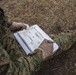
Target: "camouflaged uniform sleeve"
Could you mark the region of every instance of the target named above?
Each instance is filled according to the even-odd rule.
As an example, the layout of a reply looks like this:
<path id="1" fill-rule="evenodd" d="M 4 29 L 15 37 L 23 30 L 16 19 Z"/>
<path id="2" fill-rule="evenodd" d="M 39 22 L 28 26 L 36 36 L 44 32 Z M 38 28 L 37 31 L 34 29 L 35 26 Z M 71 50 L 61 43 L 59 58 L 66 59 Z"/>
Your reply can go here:
<path id="1" fill-rule="evenodd" d="M 59 46 L 59 50 L 63 51 L 68 50 L 75 42 L 76 44 L 76 33 L 70 32 L 63 32 L 58 35 L 49 35 L 53 38 L 51 39 L 54 39 Z"/>
<path id="2" fill-rule="evenodd" d="M 2 48 L 0 46 L 0 75 L 32 75 L 34 71 L 35 71 L 39 68 L 38 67 L 42 61 L 43 59 L 42 60 L 42 55 L 41 51 L 36 51 L 38 52 L 30 56 L 25 57 L 21 57 L 15 60 L 16 61 L 11 61 L 10 57 L 6 51 Z"/>
<path id="3" fill-rule="evenodd" d="M 18 44 L 16 40 L 10 31 L 6 28 L 5 29 L 6 33 L 4 34 L 3 35 L 0 41 L 2 46 L 2 48 L 0 48 L 0 57 L 2 62 L 0 62 L 0 75 L 32 75 L 33 72 L 37 70 L 38 70 L 38 68 L 39 64 L 43 61 L 42 56 L 42 55 L 41 51 L 37 50 L 36 49 L 36 53 L 32 55 L 27 56 L 23 54 L 22 49 L 19 44 Z"/>
<path id="4" fill-rule="evenodd" d="M 12 20 L 10 19 L 6 16 L 3 18 L 3 20 L 1 24 L 3 26 L 5 26 L 9 28 L 12 24 Z"/>
<path id="5" fill-rule="evenodd" d="M 32 75 L 34 71 L 38 70 L 38 68 L 39 64 L 43 61 L 42 56 L 42 55 L 41 51 L 37 50 L 37 52 L 35 54 L 27 56 L 22 56 L 17 59 L 14 61 L 13 62 L 11 58 L 10 60 L 10 57 L 6 51 L 0 47 L 0 75 L 6 75 L 4 74 L 9 75 Z M 62 33 L 58 35 L 55 35 L 52 37 L 58 44 L 60 48 L 60 50 L 66 50 L 70 48 L 76 41 L 76 35 L 72 33 Z M 17 48 L 16 50 L 18 50 Z"/>
<path id="6" fill-rule="evenodd" d="M 12 20 L 6 17 L 7 27 L 9 28 L 12 24 L 13 23 Z"/>

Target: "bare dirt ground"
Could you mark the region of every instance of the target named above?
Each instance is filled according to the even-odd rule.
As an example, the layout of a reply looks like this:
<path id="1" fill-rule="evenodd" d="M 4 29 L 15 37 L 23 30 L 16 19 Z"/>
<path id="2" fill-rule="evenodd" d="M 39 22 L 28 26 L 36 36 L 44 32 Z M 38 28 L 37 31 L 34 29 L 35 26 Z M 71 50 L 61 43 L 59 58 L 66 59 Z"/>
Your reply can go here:
<path id="1" fill-rule="evenodd" d="M 76 0 L 0 0 L 0 7 L 2 7 L 6 13 L 7 16 L 11 19 L 12 19 L 12 21 L 24 22 L 30 25 L 30 26 L 34 24 L 38 24 L 46 33 L 50 35 L 51 33 L 56 34 L 63 32 L 61 31 L 66 31 L 70 29 L 72 26 L 74 30 L 75 28 L 76 30 Z M 41 67 L 40 71 L 37 72 L 36 75 L 76 75 L 76 44 L 69 50 L 64 52 L 59 55 L 52 58 L 53 59 L 48 59 L 48 60 L 42 63 L 42 67 Z"/>

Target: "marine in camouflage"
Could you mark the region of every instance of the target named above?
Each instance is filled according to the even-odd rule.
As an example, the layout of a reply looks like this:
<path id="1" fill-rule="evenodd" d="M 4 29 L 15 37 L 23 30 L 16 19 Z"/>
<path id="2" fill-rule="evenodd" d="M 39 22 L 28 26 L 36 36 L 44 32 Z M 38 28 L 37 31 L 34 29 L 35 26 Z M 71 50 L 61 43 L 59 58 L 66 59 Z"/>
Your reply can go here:
<path id="1" fill-rule="evenodd" d="M 40 50 L 36 50 L 36 53 L 32 55 L 28 55 L 28 56 L 26 55 L 21 47 L 16 40 L 14 36 L 12 31 L 10 31 L 9 26 L 13 23 L 11 22 L 5 17 L 2 22 L 2 20 L 1 19 L 0 32 L 0 75 L 31 75 L 40 68 L 40 64 L 43 60 L 42 53 Z M 76 42 L 76 35 L 72 33 L 68 32 L 66 33 L 62 33 L 58 35 L 55 35 L 51 36 L 57 43 L 58 44 L 60 48 L 59 49 L 60 51 L 67 50 Z"/>

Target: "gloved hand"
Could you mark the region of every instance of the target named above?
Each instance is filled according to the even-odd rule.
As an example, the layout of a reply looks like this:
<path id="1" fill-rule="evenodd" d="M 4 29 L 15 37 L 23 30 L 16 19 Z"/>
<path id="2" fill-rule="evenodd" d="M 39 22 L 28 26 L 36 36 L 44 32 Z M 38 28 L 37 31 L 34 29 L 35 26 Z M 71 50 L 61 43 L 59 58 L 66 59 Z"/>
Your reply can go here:
<path id="1" fill-rule="evenodd" d="M 28 28 L 30 26 L 28 24 L 17 22 L 13 22 L 11 26 L 10 25 L 10 30 L 16 31 L 19 30 Z"/>
<path id="2" fill-rule="evenodd" d="M 43 60 L 44 59 L 45 59 L 53 54 L 53 42 L 45 39 L 41 44 L 38 49 L 42 51 Z"/>

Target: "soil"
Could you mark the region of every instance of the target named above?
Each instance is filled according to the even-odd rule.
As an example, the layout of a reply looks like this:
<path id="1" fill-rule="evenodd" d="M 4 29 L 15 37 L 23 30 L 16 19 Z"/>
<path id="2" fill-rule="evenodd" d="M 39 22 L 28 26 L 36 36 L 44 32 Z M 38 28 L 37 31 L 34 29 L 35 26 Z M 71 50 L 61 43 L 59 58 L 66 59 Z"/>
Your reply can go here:
<path id="1" fill-rule="evenodd" d="M 53 34 L 58 34 L 65 31 L 68 31 L 69 29 L 76 30 L 76 0 L 0 0 L 0 7 L 4 9 L 5 13 L 12 21 L 23 22 L 29 24 L 30 26 L 34 24 L 38 24 L 48 35 Z M 74 44 L 72 48 L 67 51 L 62 52 L 61 54 L 53 57 L 42 63 L 41 69 L 37 72 L 36 71 L 36 75 L 76 75 L 76 57 L 75 59 L 76 55 L 76 44 Z"/>

